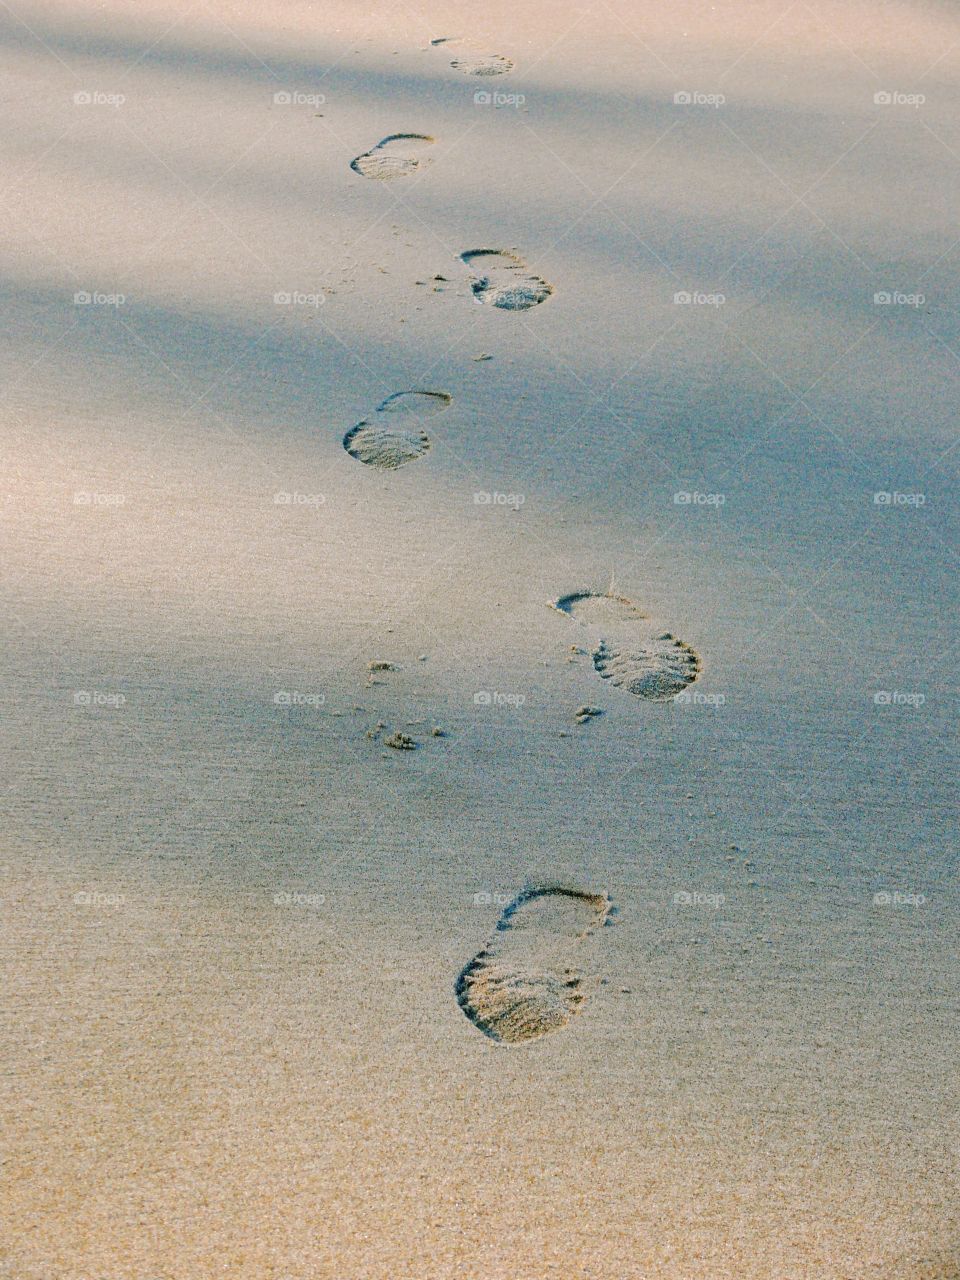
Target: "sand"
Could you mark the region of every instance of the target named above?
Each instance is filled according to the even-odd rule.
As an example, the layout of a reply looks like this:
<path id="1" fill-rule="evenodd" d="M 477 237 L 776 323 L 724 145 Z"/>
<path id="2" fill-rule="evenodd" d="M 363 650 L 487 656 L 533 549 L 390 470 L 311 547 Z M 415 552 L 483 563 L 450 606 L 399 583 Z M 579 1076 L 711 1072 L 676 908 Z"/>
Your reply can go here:
<path id="1" fill-rule="evenodd" d="M 960 1275 L 955 776 L 958 94 L 960 21 L 947 3 L 752 3 L 346 5 L 20 0 L 0 12 L 3 53 L 3 752 L 0 1276 L 7 1280 L 315 1280 L 574 1280 L 833 1280 Z M 485 950 L 516 990 L 550 995 L 516 1041 L 489 1035 L 458 1003 L 458 980 Z M 532 885 L 609 899 L 609 916 L 587 935 L 510 910 Z M 696 659 L 662 701 L 631 689 L 666 632 Z M 405 412 L 409 394 L 446 396 L 441 413 Z"/>

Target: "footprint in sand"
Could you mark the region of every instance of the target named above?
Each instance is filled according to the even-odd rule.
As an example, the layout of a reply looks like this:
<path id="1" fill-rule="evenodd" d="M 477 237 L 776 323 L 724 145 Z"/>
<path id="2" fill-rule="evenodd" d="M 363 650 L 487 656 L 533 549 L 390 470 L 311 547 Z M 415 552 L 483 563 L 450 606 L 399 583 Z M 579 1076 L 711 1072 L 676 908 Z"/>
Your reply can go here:
<path id="1" fill-rule="evenodd" d="M 488 303 L 500 309 L 519 311 L 528 309 L 545 301 L 553 292 L 553 287 L 537 275 L 530 272 L 523 260 L 513 253 L 505 250 L 480 249 L 463 252 L 460 259 L 474 275 L 471 286 L 475 302 Z"/>
<path id="2" fill-rule="evenodd" d="M 451 61 L 450 66 L 466 75 L 487 77 L 503 75 L 511 71 L 515 65 L 513 61 L 499 54 L 475 55 L 465 53 Z"/>
<path id="3" fill-rule="evenodd" d="M 591 629 L 603 633 L 603 638 L 598 637 L 591 654 L 594 666 L 600 676 L 637 697 L 660 702 L 670 701 L 697 678 L 701 669 L 700 659 L 692 647 L 666 631 L 658 631 L 633 601 L 610 592 L 580 592 L 562 597 L 554 603 L 554 608 Z"/>
<path id="4" fill-rule="evenodd" d="M 439 37 L 430 41 L 432 47 L 460 47 L 460 52 L 449 64 L 455 69 L 466 75 L 487 77 L 503 75 L 513 70 L 515 64 L 511 59 L 499 54 L 481 54 L 470 48 L 458 37 Z"/>
<path id="5" fill-rule="evenodd" d="M 373 419 L 364 419 L 349 430 L 343 438 L 343 447 L 350 455 L 365 464 L 385 470 L 395 470 L 423 456 L 431 447 L 430 439 L 420 425 L 421 420 L 447 410 L 453 399 L 448 393 L 429 391 L 407 391 L 393 394 L 379 406 Z"/>
<path id="6" fill-rule="evenodd" d="M 428 135 L 408 133 L 389 135 L 369 151 L 355 158 L 349 167 L 366 178 L 386 180 L 409 175 L 428 162 L 420 153 L 435 142 L 434 138 Z"/>
<path id="7" fill-rule="evenodd" d="M 465 1016 L 485 1035 L 499 1043 L 516 1044 L 538 1038 L 566 1025 L 581 1009 L 591 985 L 569 964 L 571 948 L 606 921 L 611 911 L 610 897 L 555 885 L 526 888 L 503 910 L 493 940 L 463 969 L 456 982 L 456 998 Z"/>
<path id="8" fill-rule="evenodd" d="M 553 607 L 582 624 L 600 629 L 609 629 L 629 623 L 646 621 L 646 616 L 635 603 L 626 598 L 610 592 L 603 593 L 586 591 L 567 595 L 555 601 Z"/>
<path id="9" fill-rule="evenodd" d="M 629 649 L 614 648 L 602 640 L 592 654 L 595 668 L 603 679 L 609 679 L 614 686 L 624 688 L 633 695 L 654 701 L 669 701 L 696 679 L 700 669 L 698 657 L 690 646 L 665 632 Z"/>

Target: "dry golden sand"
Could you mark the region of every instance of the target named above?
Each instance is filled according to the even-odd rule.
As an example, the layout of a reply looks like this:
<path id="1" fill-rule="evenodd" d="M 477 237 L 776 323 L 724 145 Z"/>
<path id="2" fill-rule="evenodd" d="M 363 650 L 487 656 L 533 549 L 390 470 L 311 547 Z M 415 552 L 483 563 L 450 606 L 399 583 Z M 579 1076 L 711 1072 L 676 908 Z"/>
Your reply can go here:
<path id="1" fill-rule="evenodd" d="M 383 6 L 21 0 L 0 12 L 4 54 L 2 507 L 3 565 L 0 1277 L 4 1280 L 401 1280 L 949 1280 L 956 1276 L 960 1094 L 952 676 L 956 607 L 957 237 L 960 24 L 950 5 L 857 0 L 569 4 Z M 574 950 L 590 996 L 551 1034 L 498 1045 L 463 1017 L 455 982 L 528 884 L 608 892 L 617 912 Z M 546 603 L 608 588 L 689 647 L 700 661 L 687 703 L 637 698 L 594 665 L 595 636 Z M 350 457 L 343 436 L 399 393 L 424 387 L 453 397 L 413 465 L 381 470 Z M 527 310 L 477 305 L 464 255 L 479 245 L 507 255 L 553 291 Z M 392 182 L 366 181 L 349 163 L 395 134 L 434 138 L 427 162 Z M 924 94 L 922 107 L 874 103 L 876 93 Z M 877 291 L 925 295 L 922 305 L 874 303 Z M 673 102 L 677 93 L 725 96 L 723 107 Z M 885 492 L 923 495 L 924 505 L 873 502 Z M 386 749 L 392 733 L 413 737 L 416 751 Z M 573 708 L 604 713 L 576 729 Z"/>

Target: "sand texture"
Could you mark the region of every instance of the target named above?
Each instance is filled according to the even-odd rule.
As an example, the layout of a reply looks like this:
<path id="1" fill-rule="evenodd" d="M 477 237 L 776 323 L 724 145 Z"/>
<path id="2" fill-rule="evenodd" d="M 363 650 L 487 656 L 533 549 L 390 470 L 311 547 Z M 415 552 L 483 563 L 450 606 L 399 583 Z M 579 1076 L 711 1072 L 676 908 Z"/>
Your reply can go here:
<path id="1" fill-rule="evenodd" d="M 960 966 L 956 804 L 957 436 L 960 419 L 960 13 L 945 0 L 450 2 L 13 0 L 0 8 L 2 54 L 0 502 L 0 870 L 0 1280 L 956 1280 L 960 1273 Z"/>

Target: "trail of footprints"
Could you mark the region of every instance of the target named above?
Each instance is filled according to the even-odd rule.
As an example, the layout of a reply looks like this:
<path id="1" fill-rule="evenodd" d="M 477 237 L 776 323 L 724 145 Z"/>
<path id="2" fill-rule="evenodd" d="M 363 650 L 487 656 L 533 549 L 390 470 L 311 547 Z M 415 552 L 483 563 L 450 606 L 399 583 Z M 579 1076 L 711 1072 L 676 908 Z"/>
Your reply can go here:
<path id="1" fill-rule="evenodd" d="M 502 75 L 511 71 L 515 65 L 512 60 L 502 55 L 494 53 L 481 53 L 472 48 L 460 37 L 439 37 L 431 40 L 431 47 L 452 48 L 459 50 L 458 55 L 450 61 L 450 66 L 464 74 L 471 76 L 490 77 Z"/>
<path id="2" fill-rule="evenodd" d="M 540 277 L 529 270 L 523 260 L 510 250 L 478 249 L 464 252 L 460 258 L 472 275 L 471 287 L 475 302 L 511 311 L 527 310 L 545 301 L 553 292 L 553 287 Z"/>
<path id="3" fill-rule="evenodd" d="M 523 1044 L 562 1029 L 579 1013 L 597 979 L 585 977 L 575 966 L 576 951 L 586 938 L 610 919 L 611 903 L 608 896 L 556 883 L 525 888 L 503 911 L 492 939 L 463 969 L 456 980 L 455 995 L 463 1014 L 490 1040 L 506 1045 Z M 599 677 L 636 697 L 653 702 L 668 702 L 699 676 L 701 662 L 691 646 L 655 626 L 634 602 L 613 592 L 580 591 L 557 599 L 553 607 L 587 630 L 593 641 L 591 660 Z M 432 444 L 422 422 L 449 408 L 453 397 L 441 391 L 411 390 L 394 393 L 344 435 L 343 448 L 353 459 L 378 470 L 395 471 L 427 455 Z M 459 259 L 468 272 L 474 302 L 503 311 L 526 311 L 548 300 L 555 290 L 512 249 L 479 248 L 462 252 Z M 413 175 L 427 165 L 434 137 L 419 133 L 392 133 L 352 161 L 351 169 L 365 179 L 388 181 Z M 468 76 L 496 77 L 512 70 L 514 62 L 498 54 L 482 54 L 463 46 L 449 64 Z M 413 739 L 398 732 L 386 745 L 409 750 Z M 461 40 L 442 37 L 430 41 L 433 47 L 461 47 Z M 599 708 L 583 707 L 577 722 L 601 714 Z"/>
<path id="4" fill-rule="evenodd" d="M 393 394 L 381 403 L 372 419 L 363 419 L 346 433 L 343 440 L 343 448 L 358 461 L 381 470 L 396 470 L 424 456 L 432 446 L 429 437 L 420 424 L 423 420 L 446 410 L 453 398 L 445 392 L 412 390 Z"/>
<path id="5" fill-rule="evenodd" d="M 639 698 L 656 702 L 668 702 L 698 678 L 701 668 L 700 658 L 691 646 L 667 631 L 660 631 L 632 601 L 615 594 L 586 591 L 562 597 L 553 604 L 555 608 L 587 628 L 593 634 L 594 644 L 591 654 L 594 667 L 601 678 Z"/>
<path id="6" fill-rule="evenodd" d="M 526 888 L 503 910 L 492 941 L 469 962 L 456 981 L 456 998 L 465 1016 L 487 1037 L 501 1044 L 517 1044 L 536 1039 L 564 1027 L 579 1012 L 596 980 L 587 980 L 573 965 L 576 946 L 607 920 L 612 905 L 606 894 L 593 894 L 559 885 Z"/>
<path id="7" fill-rule="evenodd" d="M 365 178 L 380 180 L 389 180 L 410 175 L 429 162 L 423 152 L 436 141 L 432 136 L 413 133 L 398 133 L 389 135 L 372 148 L 354 159 L 349 167 Z"/>

